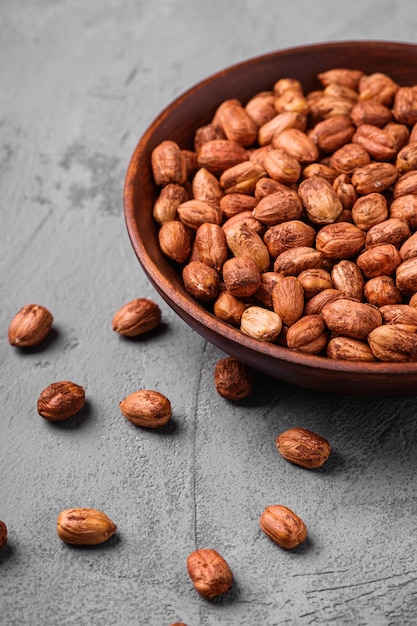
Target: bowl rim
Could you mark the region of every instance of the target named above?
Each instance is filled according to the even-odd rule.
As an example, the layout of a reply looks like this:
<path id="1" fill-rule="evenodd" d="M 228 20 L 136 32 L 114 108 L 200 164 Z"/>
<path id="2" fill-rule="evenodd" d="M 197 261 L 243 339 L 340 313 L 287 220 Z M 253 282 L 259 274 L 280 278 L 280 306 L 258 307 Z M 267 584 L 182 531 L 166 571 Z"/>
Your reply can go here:
<path id="1" fill-rule="evenodd" d="M 289 47 L 254 56 L 226 67 L 202 79 L 183 92 L 162 109 L 145 130 L 136 145 L 129 161 L 123 191 L 123 204 L 125 221 L 130 241 L 136 255 L 146 275 L 156 290 L 172 309 L 184 320 L 193 319 L 201 328 L 196 331 L 204 335 L 203 328 L 221 337 L 216 343 L 211 336 L 209 340 L 224 351 L 224 340 L 239 347 L 243 342 L 246 348 L 270 358 L 274 358 L 283 363 L 341 373 L 363 375 L 389 374 L 394 377 L 417 374 L 417 362 L 368 362 L 331 359 L 325 356 L 314 355 L 293 351 L 274 343 L 266 342 L 253 338 L 234 327 L 221 320 L 185 292 L 178 289 L 152 259 L 148 253 L 144 239 L 135 218 L 136 209 L 133 201 L 139 162 L 144 152 L 149 150 L 155 130 L 172 111 L 183 105 L 185 100 L 223 75 L 276 57 L 282 58 L 295 53 L 306 53 L 316 50 L 342 49 L 354 45 L 361 45 L 376 50 L 382 47 L 398 51 L 417 50 L 417 44 L 403 41 L 372 39 L 368 40 L 353 39 L 347 40 L 324 42 Z M 167 258 L 168 266 L 175 272 Z"/>

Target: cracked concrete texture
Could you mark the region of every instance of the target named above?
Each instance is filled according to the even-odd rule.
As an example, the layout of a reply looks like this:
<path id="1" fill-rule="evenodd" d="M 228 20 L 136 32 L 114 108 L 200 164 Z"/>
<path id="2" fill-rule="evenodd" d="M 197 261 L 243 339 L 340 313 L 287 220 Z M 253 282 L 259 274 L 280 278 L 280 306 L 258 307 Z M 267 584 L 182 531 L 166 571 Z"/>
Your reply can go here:
<path id="1" fill-rule="evenodd" d="M 287 3 L 189 0 L 80 2 L 41 0 L 23 0 L 1 8 L 0 185 L 2 196 L 0 341 L 2 416 L 0 443 L 0 516 L 9 528 L 9 542 L 0 552 L 0 623 L 6 626 L 140 625 L 164 626 L 180 619 L 190 626 L 307 624 L 374 625 L 413 625 L 417 608 L 415 531 L 417 442 L 414 399 L 343 398 L 302 390 L 256 374 L 254 395 L 238 405 L 228 403 L 214 391 L 213 368 L 223 354 L 188 328 L 158 297 L 136 261 L 125 228 L 122 204 L 124 175 L 136 142 L 157 113 L 180 93 L 224 66 L 283 47 L 336 39 L 415 40 L 417 17 L 411 0 L 395 6 L 386 0 L 338 4 L 325 0 Z M 76 506 L 103 509 L 119 526 L 116 535 L 104 546 L 78 549 L 59 543 L 54 525 L 61 509 Z M 232 593 L 209 604 L 197 596 L 186 574 L 185 559 L 197 547 L 214 547 L 227 559 L 236 577 Z M 322 470 L 311 472 L 286 464 L 275 451 L 275 435 L 296 424 L 323 434 L 332 443 L 333 454 Z M 144 387 L 159 390 L 170 398 L 173 410 L 172 422 L 157 433 L 136 428 L 122 417 L 117 405 L 130 391 Z M 28 302 L 42 303 L 54 314 L 54 333 L 46 347 L 21 352 L 7 344 L 7 326 L 18 309 Z M 291 507 L 305 520 L 310 539 L 295 552 L 285 553 L 260 532 L 258 519 L 265 505 L 278 502 Z M 36 412 L 36 400 L 43 387 L 66 378 L 86 387 L 87 405 L 78 417 L 60 425 L 46 423 Z M 149 337 L 131 341 L 115 335 L 111 329 L 112 314 L 129 299 L 150 296 L 162 306 L 163 325 Z"/>

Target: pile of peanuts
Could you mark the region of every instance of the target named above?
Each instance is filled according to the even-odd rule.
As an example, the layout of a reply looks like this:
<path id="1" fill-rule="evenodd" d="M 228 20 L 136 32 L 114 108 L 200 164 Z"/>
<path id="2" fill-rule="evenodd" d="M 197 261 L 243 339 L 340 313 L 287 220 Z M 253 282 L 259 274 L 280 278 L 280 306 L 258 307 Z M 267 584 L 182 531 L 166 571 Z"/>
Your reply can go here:
<path id="1" fill-rule="evenodd" d="M 152 214 L 159 226 L 158 237 L 161 250 L 180 272 L 187 293 L 224 322 L 261 341 L 271 342 L 295 351 L 354 361 L 417 361 L 417 107 L 417 86 L 401 86 L 383 72 L 368 74 L 356 69 L 336 68 L 317 75 L 321 88 L 306 94 L 296 78 L 279 78 L 269 91 L 257 93 L 246 104 L 231 98 L 220 103 L 210 122 L 194 131 L 194 149 L 185 149 L 168 137 L 152 151 L 152 171 L 158 191 Z"/>

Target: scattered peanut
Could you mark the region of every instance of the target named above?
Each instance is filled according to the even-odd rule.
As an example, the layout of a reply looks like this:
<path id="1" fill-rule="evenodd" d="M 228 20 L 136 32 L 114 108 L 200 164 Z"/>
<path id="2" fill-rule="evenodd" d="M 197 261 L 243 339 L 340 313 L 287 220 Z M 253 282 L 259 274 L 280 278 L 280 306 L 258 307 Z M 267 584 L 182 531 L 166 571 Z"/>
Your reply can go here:
<path id="1" fill-rule="evenodd" d="M 243 399 L 250 395 L 253 389 L 253 374 L 250 368 L 233 357 L 225 357 L 216 363 L 214 371 L 214 380 L 216 389 L 221 396 L 228 400 L 235 401 Z"/>
<path id="2" fill-rule="evenodd" d="M 158 326 L 161 320 L 161 311 L 158 305 L 148 298 L 139 298 L 131 301 L 124 305 L 114 314 L 112 322 L 112 327 L 114 331 L 122 335 L 130 337 L 135 337 L 144 334 L 153 330 Z"/>
<path id="3" fill-rule="evenodd" d="M 276 446 L 279 452 L 284 458 L 292 463 L 307 468 L 312 469 L 321 467 L 329 457 L 331 450 L 328 441 L 319 435 L 313 432 L 303 428 L 292 428 L 277 436 L 276 441 Z"/>
<path id="4" fill-rule="evenodd" d="M 53 316 L 45 307 L 35 304 L 29 304 L 22 307 L 13 318 L 10 323 L 8 331 L 8 335 L 9 343 L 13 346 L 26 348 L 27 347 L 33 347 L 38 345 L 45 340 L 51 328 L 53 321 Z"/>
<path id="5" fill-rule="evenodd" d="M 158 391 L 141 389 L 130 394 L 121 401 L 119 405 L 121 411 L 124 416 L 135 425 L 147 428 L 157 428 L 166 424 L 169 420 L 172 414 L 171 404 L 168 398 Z"/>
<path id="6" fill-rule="evenodd" d="M 62 511 L 59 515 L 57 521 L 57 532 L 60 539 L 67 544 L 78 545 L 98 545 L 108 540 L 116 532 L 116 526 L 109 518 L 106 514 L 98 510 L 89 508 L 74 508 Z"/>
<path id="7" fill-rule="evenodd" d="M 38 413 L 44 418 L 49 421 L 56 422 L 65 420 L 77 414 L 83 407 L 85 403 L 85 391 L 83 387 L 70 381 L 59 381 L 51 384 L 42 391 L 38 399 L 37 406 Z"/>
<path id="8" fill-rule="evenodd" d="M 307 536 L 307 529 L 302 519 L 295 514 L 292 510 L 285 506 L 281 505 L 270 505 L 265 508 L 260 518 L 260 527 L 276 544 L 285 549 L 292 549 L 304 542 Z"/>
<path id="9" fill-rule="evenodd" d="M 215 549 L 198 549 L 190 554 L 187 559 L 187 570 L 190 578 L 195 588 L 200 595 L 206 599 L 210 600 L 229 591 L 232 585 L 233 579 L 233 575 L 228 564 L 222 556 Z"/>

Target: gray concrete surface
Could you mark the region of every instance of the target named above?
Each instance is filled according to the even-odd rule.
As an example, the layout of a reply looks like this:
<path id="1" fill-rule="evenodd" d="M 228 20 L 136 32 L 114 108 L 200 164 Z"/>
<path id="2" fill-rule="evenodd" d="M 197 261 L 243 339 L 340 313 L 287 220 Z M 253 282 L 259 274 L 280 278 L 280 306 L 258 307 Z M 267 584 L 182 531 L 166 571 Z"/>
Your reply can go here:
<path id="1" fill-rule="evenodd" d="M 133 149 L 149 123 L 173 98 L 216 70 L 252 56 L 303 43 L 348 39 L 416 40 L 417 16 L 414 1 L 364 0 L 360 2 L 305 1 L 91 0 L 4 0 L 0 4 L 0 178 L 1 200 L 0 257 L 0 359 L 1 363 L 0 516 L 9 528 L 9 542 L 0 552 L 0 623 L 5 626 L 165 626 L 180 619 L 190 626 L 261 626 L 322 624 L 396 626 L 416 623 L 416 434 L 416 399 L 364 399 L 328 396 L 301 390 L 258 375 L 253 396 L 238 407 L 225 401 L 213 389 L 213 367 L 223 354 L 196 335 L 160 300 L 142 272 L 127 238 L 122 209 L 123 178 Z M 60 509 L 80 506 L 101 508 L 118 524 L 117 535 L 97 548 L 72 548 L 60 542 L 54 526 Z M 214 547 L 227 559 L 236 577 L 232 594 L 209 604 L 195 593 L 185 569 L 186 556 L 197 547 Z M 334 453 L 324 469 L 312 473 L 287 464 L 277 454 L 274 441 L 277 433 L 296 424 L 313 429 L 330 440 Z M 22 305 L 32 302 L 44 304 L 53 313 L 55 334 L 46 347 L 22 353 L 7 343 L 8 322 Z M 136 428 L 121 416 L 117 403 L 130 392 L 142 387 L 157 389 L 171 398 L 173 423 L 158 433 Z M 88 402 L 80 417 L 60 425 L 47 424 L 35 411 L 39 392 L 53 381 L 70 379 L 86 387 Z M 260 532 L 258 519 L 265 505 L 280 502 L 296 510 L 308 525 L 309 539 L 300 550 L 285 553 Z M 161 330 L 140 341 L 125 341 L 111 330 L 112 315 L 125 301 L 146 295 L 159 303 L 164 314 Z"/>

